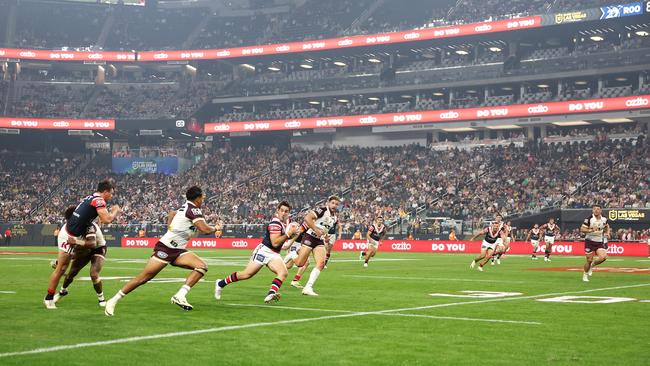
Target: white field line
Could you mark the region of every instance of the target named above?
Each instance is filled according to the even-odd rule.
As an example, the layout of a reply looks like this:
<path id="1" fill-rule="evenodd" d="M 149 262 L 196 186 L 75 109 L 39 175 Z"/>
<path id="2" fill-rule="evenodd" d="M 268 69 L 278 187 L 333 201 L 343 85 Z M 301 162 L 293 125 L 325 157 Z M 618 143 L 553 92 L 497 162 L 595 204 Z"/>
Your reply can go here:
<path id="1" fill-rule="evenodd" d="M 360 275 L 342 275 L 345 277 L 363 278 L 376 279 L 385 279 L 408 280 L 420 280 L 443 281 L 451 281 L 474 282 L 501 283 L 526 283 L 526 281 L 516 281 L 500 280 L 478 279 L 471 279 L 449 278 L 421 277 L 410 277 L 388 276 L 382 276 Z"/>
<path id="2" fill-rule="evenodd" d="M 16 292 L 14 291 L 0 291 L 0 294 L 16 294 Z"/>
<path id="3" fill-rule="evenodd" d="M 413 314 L 393 313 L 385 313 L 377 315 L 390 316 L 417 317 L 435 319 L 454 320 L 471 321 L 497 323 L 528 324 L 537 325 L 543 324 L 539 322 L 524 321 L 477 318 L 457 317 L 447 316 L 437 316 Z M 292 307 L 268 305 L 246 304 L 226 304 L 230 306 L 241 307 L 257 307 L 282 310 L 314 311 L 321 312 L 344 313 L 355 313 L 355 311 L 345 310 L 324 309 L 314 308 L 308 308 Z"/>
<path id="4" fill-rule="evenodd" d="M 74 344 L 40 348 L 24 351 L 0 353 L 0 358 L 34 354 L 49 353 L 51 352 L 83 348 L 135 342 L 167 338 L 188 336 L 200 334 L 224 332 L 234 330 L 246 329 L 269 326 L 310 322 L 314 321 L 372 315 L 380 315 L 388 313 L 398 313 L 406 311 L 471 304 L 527 299 L 550 296 L 554 296 L 622 289 L 639 287 L 650 286 L 650 283 L 641 284 L 576 291 L 507 298 L 501 298 L 424 306 L 408 308 L 390 309 L 381 311 L 359 312 L 341 314 L 324 316 L 309 318 L 303 318 L 271 322 L 253 323 L 238 325 L 219 327 L 177 332 L 156 334 L 145 336 L 140 336 L 114 339 L 101 341 L 80 343 Z"/>

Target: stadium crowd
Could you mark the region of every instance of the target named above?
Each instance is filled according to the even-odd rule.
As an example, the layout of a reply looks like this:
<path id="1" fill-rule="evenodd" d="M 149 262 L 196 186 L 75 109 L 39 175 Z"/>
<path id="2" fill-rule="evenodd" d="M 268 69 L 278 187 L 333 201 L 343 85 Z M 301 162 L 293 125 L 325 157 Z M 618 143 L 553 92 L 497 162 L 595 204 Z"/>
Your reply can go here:
<path id="1" fill-rule="evenodd" d="M 341 216 L 348 230 L 356 230 L 377 215 L 384 215 L 389 222 L 412 228 L 419 219 L 416 214 L 421 208 L 430 216 L 442 216 L 466 220 L 478 226 L 498 212 L 508 217 L 555 207 L 588 207 L 595 201 L 610 207 L 650 208 L 650 179 L 645 168 L 650 164 L 650 148 L 638 126 L 618 127 L 607 129 L 578 130 L 581 135 L 591 133 L 592 141 L 564 141 L 515 144 L 517 137 L 501 146 L 472 145 L 473 139 L 461 139 L 462 144 L 446 149 L 418 146 L 372 148 L 350 147 L 323 148 L 318 150 L 264 148 L 220 149 L 207 153 L 198 165 L 175 176 L 148 173 L 112 174 L 107 164 L 89 164 L 92 174 L 74 175 L 70 172 L 80 158 L 23 159 L 6 155 L 1 164 L 1 184 L 10 188 L 2 191 L 0 211 L 2 221 L 17 221 L 25 223 L 58 223 L 61 219 L 61 208 L 75 204 L 79 198 L 93 190 L 98 177 L 109 177 L 117 183 L 117 202 L 125 208 L 118 220 L 118 225 L 135 225 L 164 224 L 166 213 L 182 202 L 182 188 L 189 180 L 204 187 L 209 198 L 206 208 L 208 219 L 234 225 L 253 225 L 263 223 L 278 200 L 286 199 L 293 203 L 297 212 L 312 207 L 333 192 L 344 197 Z M 563 130 L 564 134 L 578 138 L 578 132 Z M 608 139 L 608 134 L 627 138 Z M 64 175 L 60 174 L 59 166 L 64 166 Z"/>

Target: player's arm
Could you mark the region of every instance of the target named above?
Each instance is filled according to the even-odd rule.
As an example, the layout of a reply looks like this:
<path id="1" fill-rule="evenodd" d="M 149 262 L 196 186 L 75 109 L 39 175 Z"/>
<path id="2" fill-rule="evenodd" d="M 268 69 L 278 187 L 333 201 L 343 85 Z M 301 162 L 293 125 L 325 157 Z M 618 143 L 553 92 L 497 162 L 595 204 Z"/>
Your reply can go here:
<path id="1" fill-rule="evenodd" d="M 83 247 L 87 248 L 91 248 L 91 249 L 96 247 L 96 234 L 90 234 L 85 236 L 84 241 Z"/>
<path id="2" fill-rule="evenodd" d="M 200 232 L 204 234 L 212 234 L 216 232 L 216 228 L 207 224 L 204 218 L 201 217 L 194 220 L 193 219 L 193 223 Z"/>
<path id="3" fill-rule="evenodd" d="M 170 226 L 172 221 L 176 214 L 176 211 L 170 211 L 167 216 L 167 225 Z"/>
<path id="4" fill-rule="evenodd" d="M 120 206 L 116 204 L 117 205 L 112 205 L 110 213 L 105 206 L 97 209 L 97 213 L 100 219 L 100 222 L 104 224 L 109 224 L 116 218 L 120 211 Z"/>
<path id="5" fill-rule="evenodd" d="M 370 240 L 371 239 L 371 235 L 370 237 L 372 230 L 373 232 L 373 227 L 371 226 L 368 230 L 366 234 L 366 240 Z"/>
<path id="6" fill-rule="evenodd" d="M 279 229 L 273 229 L 271 226 L 269 230 L 271 243 L 275 247 L 279 247 L 281 246 L 296 233 L 299 229 L 295 227 L 287 228 L 285 234 L 282 234 L 281 227 L 280 229 L 279 224 L 273 224 L 273 223 L 269 225 L 277 225 Z"/>
<path id="7" fill-rule="evenodd" d="M 473 236 L 472 237 L 470 240 L 471 241 L 473 241 L 477 239 L 477 238 L 485 233 L 485 230 L 481 230 L 481 231 L 477 233 Z"/>
<path id="8" fill-rule="evenodd" d="M 323 236 L 323 232 L 317 225 L 316 227 L 315 221 L 318 217 L 318 216 L 315 211 L 311 210 L 305 215 L 304 220 L 308 227 L 314 231 L 315 233 L 319 238 Z"/>
<path id="9" fill-rule="evenodd" d="M 584 234 L 596 232 L 597 230 L 593 228 L 591 228 L 589 222 L 589 217 L 587 220 L 586 218 L 580 228 L 580 232 Z"/>

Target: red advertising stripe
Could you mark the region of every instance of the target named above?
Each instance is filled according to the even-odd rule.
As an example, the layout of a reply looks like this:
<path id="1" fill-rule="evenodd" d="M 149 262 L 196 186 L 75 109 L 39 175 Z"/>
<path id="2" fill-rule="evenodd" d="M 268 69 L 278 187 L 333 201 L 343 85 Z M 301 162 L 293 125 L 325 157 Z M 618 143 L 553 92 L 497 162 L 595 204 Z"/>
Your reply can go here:
<path id="1" fill-rule="evenodd" d="M 445 26 L 426 29 L 336 38 L 266 45 L 253 45 L 244 47 L 220 49 L 186 50 L 127 52 L 103 52 L 19 49 L 5 48 L 0 48 L 0 57 L 34 60 L 65 61 L 93 61 L 126 62 L 136 61 L 153 62 L 178 61 L 185 60 L 203 60 L 270 55 L 338 49 L 386 44 L 401 43 L 482 34 L 542 27 L 542 16 L 533 16 L 524 18 L 467 24 L 456 26 Z"/>
<path id="2" fill-rule="evenodd" d="M 571 101 L 475 108 L 448 110 L 438 110 L 398 113 L 328 117 L 284 120 L 205 123 L 205 133 L 218 133 L 262 131 L 306 129 L 369 126 L 394 125 L 439 122 L 481 120 L 505 118 L 570 114 L 650 108 L 650 95 Z"/>
<path id="3" fill-rule="evenodd" d="M 76 130 L 115 130 L 115 120 L 91 120 L 69 119 L 56 119 L 34 118 L 14 118 L 0 117 L 0 127 L 6 128 L 29 129 L 53 129 Z"/>
<path id="4" fill-rule="evenodd" d="M 409 252 L 432 253 L 456 253 L 473 254 L 480 253 L 481 241 L 455 241 L 433 240 L 383 240 L 379 248 L 379 252 Z M 254 249 L 262 240 L 258 238 L 193 238 L 188 244 L 187 249 L 194 249 L 199 248 L 206 249 Z M 647 256 L 648 245 L 642 243 L 616 243 L 609 243 L 608 255 L 617 256 Z M 571 255 L 580 256 L 584 255 L 584 242 L 556 242 L 553 246 L 552 255 Z M 361 251 L 367 249 L 366 240 L 337 240 L 332 248 L 336 251 Z M 158 241 L 158 238 L 130 238 L 126 237 L 121 240 L 121 247 L 153 248 Z M 509 254 L 531 255 L 532 245 L 527 242 L 515 242 L 511 244 Z M 537 253 L 542 254 L 544 250 L 540 249 Z"/>
<path id="5" fill-rule="evenodd" d="M 541 27 L 542 20 L 541 16 L 534 16 L 510 20 L 501 20 L 490 22 L 475 23 L 456 26 L 448 26 L 417 30 L 345 37 L 301 42 L 294 42 L 266 45 L 256 45 L 236 48 L 222 49 L 159 51 L 148 51 L 138 52 L 138 61 L 165 61 L 217 59 L 254 56 L 328 50 L 368 46 L 380 44 L 391 44 L 472 35 Z"/>
<path id="6" fill-rule="evenodd" d="M 120 61 L 127 62 L 136 60 L 135 53 L 133 52 L 90 52 L 51 50 L 39 50 L 0 48 L 0 57 L 7 58 L 12 58 L 34 60 L 67 61 L 105 61 L 116 62 Z"/>

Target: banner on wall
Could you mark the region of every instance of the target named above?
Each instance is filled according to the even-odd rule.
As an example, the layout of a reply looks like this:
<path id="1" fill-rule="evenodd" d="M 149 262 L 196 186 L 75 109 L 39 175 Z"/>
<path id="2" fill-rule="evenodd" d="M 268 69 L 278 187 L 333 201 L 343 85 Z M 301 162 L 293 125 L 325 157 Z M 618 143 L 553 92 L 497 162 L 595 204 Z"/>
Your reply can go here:
<path id="1" fill-rule="evenodd" d="M 115 120 L 92 120 L 70 119 L 33 118 L 7 117 L 0 117 L 0 128 L 33 129 L 48 129 L 71 130 L 115 130 Z"/>
<path id="2" fill-rule="evenodd" d="M 179 165 L 177 157 L 155 157 L 149 158 L 127 157 L 112 157 L 112 171 L 119 174 L 130 173 L 128 174 L 147 173 L 159 173 L 169 175 L 177 174 Z"/>
<path id="3" fill-rule="evenodd" d="M 205 134 L 220 133 L 288 130 L 368 126 L 415 124 L 424 123 L 498 119 L 518 117 L 524 117 L 586 113 L 650 108 L 650 95 L 584 100 L 542 103 L 488 107 L 445 110 L 438 110 L 368 115 L 360 115 L 281 120 L 205 123 Z"/>
<path id="4" fill-rule="evenodd" d="M 474 254 L 480 252 L 481 241 L 452 241 L 420 240 L 383 240 L 379 248 L 380 252 L 446 253 Z M 192 238 L 188 245 L 188 249 L 254 249 L 262 240 L 258 238 Z M 618 242 L 609 244 L 608 254 L 618 256 L 647 256 L 648 250 L 647 244 L 641 243 Z M 556 242 L 553 247 L 552 253 L 556 255 L 571 255 L 580 256 L 584 255 L 584 242 Z M 158 238 L 134 238 L 124 237 L 121 241 L 121 247 L 140 248 L 153 248 L 158 241 Z M 366 241 L 356 240 L 337 240 L 334 245 L 333 250 L 338 251 L 362 251 L 367 249 Z M 509 254 L 516 254 L 527 255 L 531 254 L 531 244 L 527 242 L 513 242 Z M 539 248 L 539 253 L 543 253 L 543 249 Z"/>

